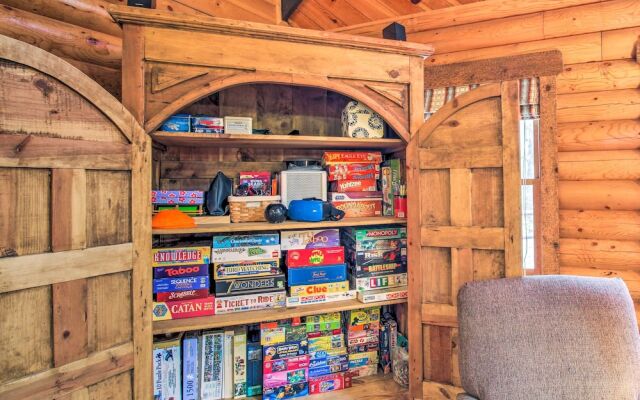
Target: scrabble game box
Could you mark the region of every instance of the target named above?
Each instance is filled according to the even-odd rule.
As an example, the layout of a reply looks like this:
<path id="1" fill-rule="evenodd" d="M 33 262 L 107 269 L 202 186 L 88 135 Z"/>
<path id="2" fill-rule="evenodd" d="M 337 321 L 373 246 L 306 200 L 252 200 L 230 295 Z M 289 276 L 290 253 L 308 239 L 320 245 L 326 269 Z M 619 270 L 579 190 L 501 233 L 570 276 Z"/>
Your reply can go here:
<path id="1" fill-rule="evenodd" d="M 188 300 L 192 299 L 203 298 L 209 296 L 209 288 L 204 288 L 206 289 L 188 290 L 173 291 L 165 292 L 161 292 L 156 294 L 156 301 L 161 302 L 168 302 L 182 300 Z"/>

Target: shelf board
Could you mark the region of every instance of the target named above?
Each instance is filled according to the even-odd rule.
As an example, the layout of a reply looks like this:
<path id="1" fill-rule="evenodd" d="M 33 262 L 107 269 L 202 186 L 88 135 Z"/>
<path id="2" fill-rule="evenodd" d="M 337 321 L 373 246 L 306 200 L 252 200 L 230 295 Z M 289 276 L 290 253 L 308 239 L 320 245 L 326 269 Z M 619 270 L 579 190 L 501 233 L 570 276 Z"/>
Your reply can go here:
<path id="1" fill-rule="evenodd" d="M 406 219 L 402 218 L 386 217 L 365 217 L 361 218 L 348 218 L 338 221 L 330 221 L 310 222 L 288 221 L 277 224 L 273 224 L 266 222 L 231 223 L 217 224 L 204 224 L 191 228 L 163 229 L 152 229 L 153 235 L 168 235 L 183 234 L 206 233 L 240 232 L 249 231 L 263 231 L 286 230 L 309 229 L 332 228 L 337 228 L 357 226 L 390 225 L 391 224 L 406 224 Z"/>
<path id="2" fill-rule="evenodd" d="M 344 311 L 376 306 L 407 303 L 407 299 L 401 299 L 370 303 L 363 303 L 356 299 L 336 302 L 315 304 L 311 305 L 243 312 L 202 317 L 161 321 L 155 321 L 153 324 L 153 334 L 161 334 L 195 330 L 210 329 L 238 325 L 243 325 L 262 322 L 333 312 Z"/>
<path id="3" fill-rule="evenodd" d="M 343 149 L 347 150 L 362 149 L 394 151 L 403 148 L 405 144 L 402 139 L 364 139 L 343 137 L 323 136 L 287 135 L 233 134 L 212 134 L 200 133 L 155 131 L 150 134 L 154 140 L 165 145 L 172 146 L 219 147 L 244 147 L 292 149 L 302 148 L 307 149 Z"/>
<path id="4" fill-rule="evenodd" d="M 394 381 L 391 374 L 384 375 L 379 373 L 379 374 L 372 376 L 360 378 L 353 378 L 352 383 L 352 387 L 338 391 L 311 395 L 299 398 L 303 400 L 307 399 L 312 400 L 409 400 L 408 390 L 403 388 Z M 259 397 L 250 397 L 249 400 L 263 399 L 260 395 Z"/>

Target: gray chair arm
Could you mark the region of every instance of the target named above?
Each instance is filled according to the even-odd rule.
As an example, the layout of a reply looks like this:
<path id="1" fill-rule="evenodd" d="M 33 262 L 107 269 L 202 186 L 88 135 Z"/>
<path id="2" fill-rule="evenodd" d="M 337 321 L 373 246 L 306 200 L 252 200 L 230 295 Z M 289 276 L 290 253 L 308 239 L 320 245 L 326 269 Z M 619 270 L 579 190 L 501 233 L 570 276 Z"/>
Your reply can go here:
<path id="1" fill-rule="evenodd" d="M 456 400 L 479 400 L 474 397 L 465 393 L 464 393 L 456 395 L 458 396 Z"/>

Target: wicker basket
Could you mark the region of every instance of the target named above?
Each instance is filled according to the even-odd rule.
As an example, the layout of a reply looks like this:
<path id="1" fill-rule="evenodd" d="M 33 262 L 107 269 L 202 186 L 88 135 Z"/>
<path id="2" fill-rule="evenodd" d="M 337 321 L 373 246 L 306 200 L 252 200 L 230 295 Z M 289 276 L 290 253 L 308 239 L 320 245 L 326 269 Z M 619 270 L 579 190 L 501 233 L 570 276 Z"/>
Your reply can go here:
<path id="1" fill-rule="evenodd" d="M 280 203 L 280 195 L 277 196 L 251 196 L 245 197 L 233 196 L 229 196 L 228 199 L 230 210 L 231 223 L 254 222 L 267 221 L 264 214 L 266 207 L 271 204 Z"/>

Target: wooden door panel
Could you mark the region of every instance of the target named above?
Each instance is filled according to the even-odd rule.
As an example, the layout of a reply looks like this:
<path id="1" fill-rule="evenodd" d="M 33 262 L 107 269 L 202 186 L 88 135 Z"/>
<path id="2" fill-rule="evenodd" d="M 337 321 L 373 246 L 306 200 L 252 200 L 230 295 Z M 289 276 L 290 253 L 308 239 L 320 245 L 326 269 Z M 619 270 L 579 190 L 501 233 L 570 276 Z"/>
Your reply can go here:
<path id="1" fill-rule="evenodd" d="M 133 293 L 143 302 L 148 301 L 149 291 L 140 289 L 140 273 L 145 273 L 150 255 L 150 243 L 138 239 L 150 234 L 148 210 L 150 187 L 139 184 L 150 179 L 150 171 L 144 157 L 140 157 L 138 145 L 145 146 L 147 138 L 142 129 L 124 107 L 92 80 L 60 59 L 44 51 L 0 35 L 0 207 L 0 353 L 0 399 L 68 398 L 73 399 L 111 398 L 133 398 L 134 349 L 149 355 L 148 366 L 142 361 L 139 373 L 150 372 L 151 336 L 140 333 L 151 321 L 134 320 L 134 315 L 141 315 Z"/>
<path id="2" fill-rule="evenodd" d="M 410 331 L 411 392 L 415 398 L 444 399 L 459 392 L 460 378 L 458 367 L 457 295 L 461 286 L 468 281 L 502 278 L 521 275 L 520 252 L 520 191 L 518 147 L 519 126 L 518 82 L 485 85 L 460 96 L 440 109 L 420 128 L 408 148 L 408 184 L 411 209 L 408 221 L 410 234 L 409 255 L 411 261 L 409 287 Z"/>

